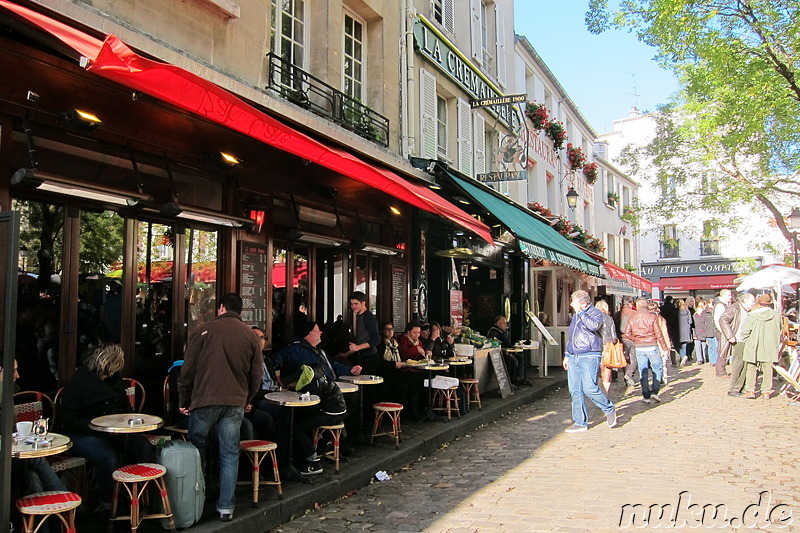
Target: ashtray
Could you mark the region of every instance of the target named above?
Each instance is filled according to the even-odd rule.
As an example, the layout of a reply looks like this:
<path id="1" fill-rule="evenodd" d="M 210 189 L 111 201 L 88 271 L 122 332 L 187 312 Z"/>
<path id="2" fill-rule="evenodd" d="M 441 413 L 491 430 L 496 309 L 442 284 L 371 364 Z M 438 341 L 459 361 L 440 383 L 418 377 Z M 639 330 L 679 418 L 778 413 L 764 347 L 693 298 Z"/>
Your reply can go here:
<path id="1" fill-rule="evenodd" d="M 138 417 L 134 418 L 129 418 L 128 421 L 128 425 L 131 427 L 144 424 L 144 420 L 141 418 Z"/>
<path id="2" fill-rule="evenodd" d="M 41 445 L 47 445 L 53 441 L 53 437 L 43 436 L 38 437 L 29 437 L 24 441 L 28 444 Z"/>

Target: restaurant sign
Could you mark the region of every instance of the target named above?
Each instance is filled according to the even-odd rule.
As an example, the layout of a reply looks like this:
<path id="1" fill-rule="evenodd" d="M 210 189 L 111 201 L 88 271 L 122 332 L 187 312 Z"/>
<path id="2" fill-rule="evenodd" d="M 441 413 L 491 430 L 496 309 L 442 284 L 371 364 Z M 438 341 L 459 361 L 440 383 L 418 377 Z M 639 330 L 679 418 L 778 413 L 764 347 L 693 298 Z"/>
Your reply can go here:
<path id="1" fill-rule="evenodd" d="M 761 262 L 761 258 L 741 258 L 727 261 L 697 261 L 695 262 L 683 261 L 679 263 L 659 264 L 642 264 L 641 271 L 641 275 L 651 278 L 661 278 L 691 276 L 701 276 L 744 273 L 752 270 L 754 265 L 759 266 Z"/>
<path id="2" fill-rule="evenodd" d="M 594 265 L 590 263 L 568 255 L 551 250 L 540 245 L 529 242 L 518 238 L 520 249 L 526 256 L 536 259 L 543 259 L 564 266 L 598 277 L 604 277 L 601 273 L 599 265 Z"/>
<path id="3" fill-rule="evenodd" d="M 424 16 L 418 16 L 414 23 L 413 31 L 415 46 L 419 53 L 426 57 L 434 66 L 458 85 L 470 96 L 470 100 L 475 101 L 496 99 L 502 103 L 505 96 L 481 72 L 437 29 Z M 510 105 L 501 104 L 488 107 L 489 111 L 508 127 L 511 126 L 514 114 Z"/>

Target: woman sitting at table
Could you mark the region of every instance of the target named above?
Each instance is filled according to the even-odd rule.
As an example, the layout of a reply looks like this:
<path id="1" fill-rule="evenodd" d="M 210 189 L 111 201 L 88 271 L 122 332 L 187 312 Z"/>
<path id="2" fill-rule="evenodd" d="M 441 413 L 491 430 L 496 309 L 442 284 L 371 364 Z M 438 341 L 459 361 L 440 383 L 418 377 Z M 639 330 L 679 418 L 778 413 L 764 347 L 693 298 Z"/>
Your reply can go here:
<path id="1" fill-rule="evenodd" d="M 149 462 L 152 458 L 152 447 L 144 436 L 134 433 L 126 436 L 97 432 L 89 428 L 90 420 L 100 416 L 133 412 L 126 391 L 126 385 L 119 373 L 124 365 L 124 352 L 119 344 L 104 344 L 96 349 L 78 369 L 64 387 L 61 406 L 63 431 L 72 439 L 73 443 L 70 453 L 85 458 L 94 464 L 96 478 L 100 492 L 100 505 L 103 510 L 109 510 L 113 487 L 112 473 L 122 465 L 141 462 Z M 125 457 L 121 458 L 124 449 Z"/>
<path id="2" fill-rule="evenodd" d="M 404 393 L 405 401 L 401 401 L 406 407 L 411 418 L 422 418 L 427 415 L 427 391 L 424 387 L 425 376 L 420 370 L 404 367 L 400 371 L 400 377 L 398 381 L 401 385 L 401 389 Z M 407 324 L 405 332 L 398 340 L 398 349 L 400 357 L 403 362 L 412 361 L 426 361 L 427 355 L 422 340 L 420 339 L 421 327 L 419 323 L 412 321 Z"/>

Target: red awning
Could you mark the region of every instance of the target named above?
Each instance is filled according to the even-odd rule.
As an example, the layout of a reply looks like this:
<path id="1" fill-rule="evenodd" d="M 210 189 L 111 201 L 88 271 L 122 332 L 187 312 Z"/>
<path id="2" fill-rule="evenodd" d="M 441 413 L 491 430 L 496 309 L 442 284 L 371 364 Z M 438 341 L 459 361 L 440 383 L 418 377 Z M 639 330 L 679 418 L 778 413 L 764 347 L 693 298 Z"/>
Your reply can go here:
<path id="1" fill-rule="evenodd" d="M 0 0 L 0 4 L 53 35 L 92 61 L 87 70 L 96 74 L 184 109 L 279 149 L 291 153 L 379 190 L 410 205 L 443 217 L 458 225 L 475 233 L 489 243 L 494 243 L 487 226 L 425 187 L 408 181 L 388 170 L 376 167 L 343 150 L 325 145 L 265 114 L 219 86 L 176 66 L 147 59 L 137 54 L 118 38 L 109 34 L 103 42 L 55 20 L 7 1 Z"/>
<path id="2" fill-rule="evenodd" d="M 648 292 L 652 292 L 652 282 L 649 280 L 633 273 L 610 262 L 606 262 L 604 265 L 609 275 L 613 278 L 626 281 L 630 286 Z"/>
<path id="3" fill-rule="evenodd" d="M 659 282 L 661 292 L 685 290 L 701 290 L 706 289 L 713 290 L 717 290 L 725 288 L 734 288 L 736 285 L 734 281 L 740 274 L 726 274 L 722 275 L 694 276 L 661 278 Z"/>

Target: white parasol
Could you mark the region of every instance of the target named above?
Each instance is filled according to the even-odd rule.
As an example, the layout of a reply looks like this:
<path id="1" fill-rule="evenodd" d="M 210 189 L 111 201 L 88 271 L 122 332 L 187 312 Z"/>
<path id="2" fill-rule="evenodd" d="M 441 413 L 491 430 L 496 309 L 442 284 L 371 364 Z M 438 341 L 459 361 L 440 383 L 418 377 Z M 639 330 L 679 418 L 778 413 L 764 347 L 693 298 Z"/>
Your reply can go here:
<path id="1" fill-rule="evenodd" d="M 737 287 L 737 291 L 742 292 L 751 289 L 770 289 L 774 290 L 776 294 L 782 294 L 782 290 L 785 286 L 800 283 L 800 269 L 793 268 L 781 265 L 771 265 L 749 275 L 741 278 L 741 282 Z"/>

